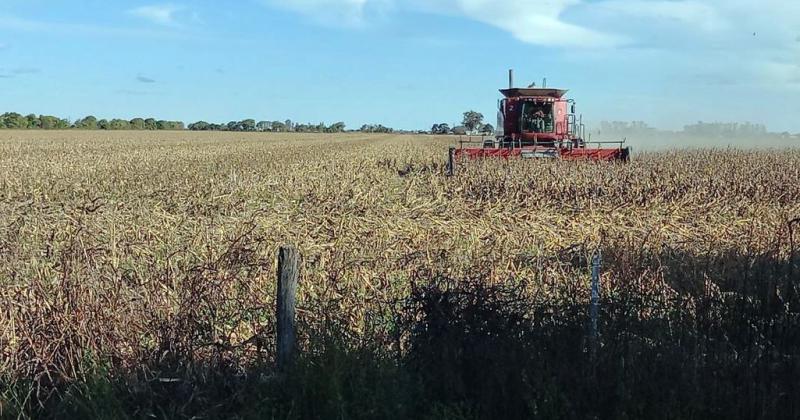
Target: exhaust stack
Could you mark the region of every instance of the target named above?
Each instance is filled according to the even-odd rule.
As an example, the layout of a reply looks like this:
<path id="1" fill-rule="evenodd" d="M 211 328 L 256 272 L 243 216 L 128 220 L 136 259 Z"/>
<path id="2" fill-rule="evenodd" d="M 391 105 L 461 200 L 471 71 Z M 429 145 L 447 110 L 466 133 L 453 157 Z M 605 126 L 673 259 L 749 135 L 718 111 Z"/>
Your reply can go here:
<path id="1" fill-rule="evenodd" d="M 515 70 L 511 69 L 509 71 L 509 89 L 513 89 L 514 87 L 514 71 Z"/>

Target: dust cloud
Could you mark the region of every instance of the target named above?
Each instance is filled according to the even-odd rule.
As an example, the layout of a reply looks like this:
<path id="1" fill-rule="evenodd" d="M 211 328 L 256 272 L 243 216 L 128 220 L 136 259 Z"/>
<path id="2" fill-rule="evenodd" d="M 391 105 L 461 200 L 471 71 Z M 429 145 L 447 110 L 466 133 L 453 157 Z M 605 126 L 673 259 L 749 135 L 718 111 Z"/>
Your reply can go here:
<path id="1" fill-rule="evenodd" d="M 632 147 L 634 151 L 657 151 L 679 149 L 718 148 L 751 149 L 773 149 L 800 148 L 800 137 L 783 137 L 776 135 L 769 135 L 757 137 L 738 137 L 720 138 L 688 135 L 680 133 L 673 133 L 672 135 L 666 134 L 653 135 L 639 134 L 634 134 L 624 137 L 627 145 Z M 621 138 L 609 138 L 605 136 L 592 138 L 596 141 L 620 140 Z"/>

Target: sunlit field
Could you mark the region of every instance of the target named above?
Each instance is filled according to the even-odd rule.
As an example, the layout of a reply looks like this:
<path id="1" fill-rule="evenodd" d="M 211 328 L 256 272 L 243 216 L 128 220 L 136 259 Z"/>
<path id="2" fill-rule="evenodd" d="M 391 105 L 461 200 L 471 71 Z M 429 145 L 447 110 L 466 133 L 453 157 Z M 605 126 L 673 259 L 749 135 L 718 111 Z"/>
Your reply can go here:
<path id="1" fill-rule="evenodd" d="M 242 374 L 273 359 L 276 252 L 282 244 L 296 245 L 302 255 L 299 303 L 301 346 L 312 354 L 318 332 L 333 329 L 347 343 L 366 343 L 401 357 L 413 348 L 411 334 L 398 326 L 414 289 L 446 278 L 445 288 L 458 289 L 462 282 L 514 288 L 531 305 L 578 308 L 589 300 L 589 260 L 596 250 L 602 253 L 603 300 L 610 305 L 632 302 L 626 315 L 642 322 L 668 316 L 673 305 L 687 311 L 681 317 L 697 316 L 708 302 L 745 302 L 758 313 L 751 329 L 758 330 L 764 318 L 797 328 L 798 280 L 792 246 L 800 248 L 800 208 L 800 150 L 710 150 L 638 152 L 629 164 L 534 161 L 460 162 L 454 177 L 445 176 L 444 162 L 452 136 L 356 135 L 162 132 L 0 131 L 0 382 L 15 387 L 1 396 L 7 410 L 25 412 L 71 384 L 99 376 L 158 378 L 163 366 L 220 365 Z M 781 362 L 786 375 L 798 368 L 798 352 L 789 350 L 798 333 L 769 331 L 783 338 L 757 344 Z M 753 413 L 776 411 L 798 389 L 765 386 L 754 391 Z M 673 332 L 667 321 L 635 333 L 660 335 L 636 342 L 651 347 Z M 724 331 L 725 316 L 702 314 L 711 331 Z M 627 369 L 646 371 L 650 365 L 629 360 Z M 750 309 L 742 309 L 737 319 L 750 319 Z M 750 355 L 754 368 L 762 362 L 758 355 Z M 731 338 L 725 349 L 742 345 Z"/>

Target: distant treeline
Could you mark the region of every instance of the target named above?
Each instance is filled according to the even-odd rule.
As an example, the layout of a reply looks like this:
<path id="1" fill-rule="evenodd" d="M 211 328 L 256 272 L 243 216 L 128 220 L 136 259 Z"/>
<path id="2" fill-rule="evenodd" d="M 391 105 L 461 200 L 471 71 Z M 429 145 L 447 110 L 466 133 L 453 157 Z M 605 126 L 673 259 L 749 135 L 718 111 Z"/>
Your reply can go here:
<path id="1" fill-rule="evenodd" d="M 256 132 L 290 132 L 313 133 L 339 133 L 349 131 L 354 131 L 370 133 L 395 133 L 394 129 L 378 124 L 365 124 L 358 130 L 347 130 L 344 122 L 338 122 L 328 125 L 324 123 L 295 123 L 290 120 L 280 121 L 261 121 L 257 122 L 253 119 L 248 119 L 220 124 L 199 121 L 186 126 L 180 121 L 157 120 L 153 118 L 135 118 L 130 120 L 118 119 L 98 119 L 94 116 L 90 116 L 71 122 L 67 119 L 51 116 L 30 114 L 26 116 L 11 111 L 0 115 L 0 129 L 73 129 L 96 130 L 176 130 L 213 131 Z"/>
<path id="2" fill-rule="evenodd" d="M 248 132 L 316 132 L 335 133 L 344 132 L 346 127 L 345 122 L 339 122 L 329 125 L 324 123 L 314 124 L 300 124 L 294 123 L 290 120 L 282 121 L 261 121 L 257 122 L 253 119 L 246 119 L 239 121 L 233 121 L 223 124 L 209 123 L 205 121 L 199 121 L 188 125 L 188 129 L 195 131 L 225 131 Z"/>
<path id="3" fill-rule="evenodd" d="M 73 129 L 102 130 L 181 130 L 185 129 L 183 122 L 175 121 L 158 120 L 151 118 L 135 118 L 131 120 L 115 119 L 110 120 L 104 119 L 98 120 L 95 116 L 90 116 L 71 122 L 69 120 L 52 116 L 30 114 L 26 116 L 12 112 L 8 112 L 0 115 L 0 129 Z"/>
<path id="4" fill-rule="evenodd" d="M 317 124 L 309 123 L 295 123 L 290 120 L 280 121 L 261 121 L 257 122 L 253 119 L 246 119 L 239 121 L 232 121 L 225 124 L 210 123 L 205 121 L 199 121 L 188 125 L 188 129 L 195 131 L 223 131 L 246 132 L 289 132 L 312 133 L 340 133 L 350 131 L 354 131 L 372 133 L 392 133 L 396 130 L 379 124 L 365 124 L 358 130 L 347 130 L 345 122 L 338 122 L 328 125 L 323 122 Z"/>
<path id="5" fill-rule="evenodd" d="M 788 132 L 780 133 L 770 133 L 764 124 L 756 124 L 745 122 L 737 123 L 717 122 L 709 123 L 700 121 L 695 124 L 685 125 L 681 131 L 660 130 L 650 126 L 646 123 L 642 121 L 634 121 L 630 122 L 622 121 L 603 121 L 594 133 L 609 135 L 647 135 L 670 134 L 682 134 L 694 136 L 729 138 L 743 137 L 748 138 L 764 136 L 779 136 L 788 137 L 792 135 Z"/>
<path id="6" fill-rule="evenodd" d="M 695 124 L 684 126 L 683 132 L 690 134 L 731 137 L 732 136 L 750 137 L 768 134 L 766 126 L 762 124 L 753 124 L 748 122 L 744 123 L 709 123 L 699 122 Z"/>

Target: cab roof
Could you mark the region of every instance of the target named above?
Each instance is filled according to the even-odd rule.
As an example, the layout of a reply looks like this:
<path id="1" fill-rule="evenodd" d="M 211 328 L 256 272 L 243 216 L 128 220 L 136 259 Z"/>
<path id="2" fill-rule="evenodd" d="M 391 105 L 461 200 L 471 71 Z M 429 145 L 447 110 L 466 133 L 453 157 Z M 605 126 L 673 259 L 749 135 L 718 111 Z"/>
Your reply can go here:
<path id="1" fill-rule="evenodd" d="M 514 88 L 510 89 L 503 89 L 499 91 L 507 98 L 526 97 L 544 97 L 561 98 L 569 91 L 564 89 L 544 88 Z"/>

